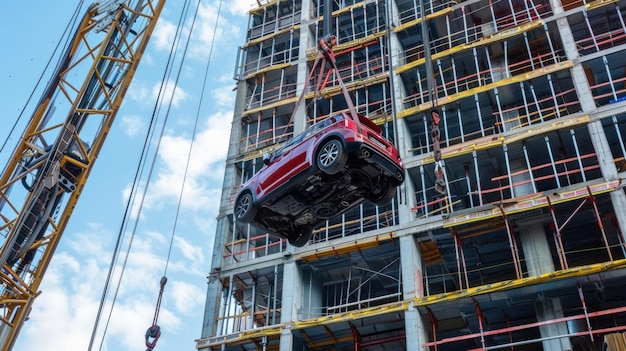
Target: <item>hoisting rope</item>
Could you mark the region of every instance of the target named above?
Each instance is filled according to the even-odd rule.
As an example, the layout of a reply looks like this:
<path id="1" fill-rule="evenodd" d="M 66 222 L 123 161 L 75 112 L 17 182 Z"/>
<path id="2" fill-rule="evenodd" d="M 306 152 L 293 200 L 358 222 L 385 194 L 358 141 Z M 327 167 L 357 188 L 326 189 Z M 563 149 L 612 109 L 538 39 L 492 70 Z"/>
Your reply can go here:
<path id="1" fill-rule="evenodd" d="M 164 99 L 162 94 L 166 91 L 165 86 L 173 69 L 173 53 L 177 51 L 180 40 L 174 39 L 158 95 L 149 129 L 145 142 L 140 161 L 126 209 L 107 277 L 107 281 L 104 288 L 96 321 L 94 325 L 88 351 L 92 349 L 101 314 L 107 297 L 113 274 L 119 254 L 119 250 L 123 235 L 126 231 L 128 216 L 137 196 L 140 174 L 147 163 L 147 151 L 153 131 L 154 126 L 161 107 L 161 103 Z M 167 282 L 166 274 L 173 246 L 177 220 L 180 212 L 183 193 L 188 171 L 193 143 L 196 134 L 200 112 L 200 105 L 199 105 L 190 148 L 188 154 L 182 188 L 179 195 L 178 204 L 163 276 L 160 282 L 160 288 L 152 324 L 145 333 L 145 343 L 148 351 L 153 350 L 161 334 L 161 329 L 158 323 L 158 318 L 162 301 L 164 288 Z M 169 115 L 175 89 L 172 89 L 168 107 L 158 140 L 149 169 L 148 175 L 139 201 L 137 219 L 140 216 L 153 172 L 154 167 Z M 132 231 L 125 257 L 122 264 L 117 284 L 100 344 L 101 351 L 108 328 L 128 259 L 133 240 L 137 229 L 138 220 L 136 221 Z M 178 83 L 189 45 L 194 26 L 200 9 L 201 1 L 198 1 L 192 21 L 183 55 L 174 84 Z M 186 0 L 182 8 L 181 14 L 176 32 L 175 38 L 180 38 L 183 32 L 182 28 L 189 8 L 189 1 Z M 205 88 L 208 78 L 209 64 L 211 59 L 216 30 L 214 30 L 210 53 L 207 62 L 200 103 L 203 101 Z M 217 16 L 219 20 L 222 1 L 220 0 Z M 215 28 L 219 23 L 216 19 Z"/>
<path id="2" fill-rule="evenodd" d="M 118 236 L 100 303 L 100 305 L 94 325 L 88 350 L 91 351 L 96 335 L 100 319 L 108 294 L 109 287 L 113 276 L 113 270 L 117 265 L 117 261 L 120 255 L 120 247 L 128 225 L 128 218 L 131 210 L 134 206 L 139 192 L 141 195 L 138 206 L 138 211 L 136 217 L 140 218 L 143 205 L 153 172 L 160 145 L 160 141 L 164 134 L 165 127 L 169 116 L 167 113 L 162 123 L 161 121 L 161 131 L 157 145 L 152 159 L 144 186 L 143 191 L 139 191 L 140 180 L 144 169 L 148 163 L 148 151 L 151 145 L 150 141 L 154 134 L 161 105 L 160 102 L 164 99 L 162 94 L 165 92 L 165 82 L 169 81 L 170 75 L 173 69 L 174 54 L 178 48 L 180 40 L 174 40 L 172 44 L 166 66 L 161 82 L 156 104 L 153 110 L 152 116 L 135 176 L 132 186 L 131 193 L 128 199 L 122 223 L 119 231 Z M 136 232 L 139 220 L 136 220 L 132 229 L 128 245 L 117 282 L 117 286 L 114 293 L 106 322 L 99 345 L 99 350 L 102 350 L 113 310 L 116 304 L 117 298 Z M 189 6 L 189 1 L 185 1 L 181 11 L 178 25 L 175 36 L 177 39 L 183 33 L 182 28 Z"/>
<path id="3" fill-rule="evenodd" d="M 145 336 L 145 346 L 147 347 L 146 351 L 152 351 L 156 346 L 156 344 L 161 335 L 161 329 L 158 323 L 158 318 L 160 311 L 164 288 L 167 282 L 167 276 L 166 276 L 174 240 L 175 233 L 182 200 L 182 195 L 184 191 L 191 154 L 192 147 L 190 147 L 187 156 L 187 161 L 184 174 L 182 187 L 179 195 L 178 204 L 171 236 L 163 276 L 160 281 L 160 288 L 153 319 L 152 324 L 146 331 Z M 175 82 L 177 84 L 182 70 L 182 66 L 185 60 L 186 55 L 195 23 L 197 18 L 201 2 L 198 0 L 187 41 L 184 50 L 184 55 L 181 61 L 179 70 Z M 197 119 L 196 121 L 192 135 L 191 146 L 193 145 L 193 139 L 196 135 L 197 123 Z M 166 115 L 169 115 L 169 110 L 171 104 L 168 108 Z M 173 96 L 170 96 L 170 104 L 172 100 Z M 174 94 L 174 90 L 172 90 L 172 95 Z"/>
<path id="4" fill-rule="evenodd" d="M 164 288 L 167 282 L 167 277 L 163 276 L 160 281 L 160 289 L 155 310 L 152 326 L 147 329 L 145 336 L 145 344 L 147 348 L 147 351 L 152 351 L 156 345 L 157 342 L 161 334 L 160 330 L 160 326 L 157 324 Z"/>
<path id="5" fill-rule="evenodd" d="M 167 257 L 165 265 L 164 274 L 160 281 L 160 289 L 159 294 L 155 308 L 155 312 L 152 324 L 146 331 L 145 338 L 146 351 L 152 351 L 155 347 L 158 340 L 161 335 L 160 327 L 157 323 L 161 305 L 164 288 L 167 282 L 166 275 L 174 242 L 174 239 L 182 202 L 183 195 L 188 174 L 195 137 L 197 133 L 201 111 L 202 101 L 204 101 L 204 95 L 209 74 L 209 68 L 219 19 L 221 11 L 222 0 L 219 0 L 215 26 L 211 43 L 201 92 L 193 130 L 189 149 L 187 155 L 187 159 L 177 206 Z M 190 40 L 199 11 L 201 2 L 198 1 L 195 13 L 191 25 L 189 36 L 184 51 L 186 54 Z M 180 69 L 175 83 L 177 83 L 182 69 Z M 184 61 L 181 64 L 181 68 Z"/>

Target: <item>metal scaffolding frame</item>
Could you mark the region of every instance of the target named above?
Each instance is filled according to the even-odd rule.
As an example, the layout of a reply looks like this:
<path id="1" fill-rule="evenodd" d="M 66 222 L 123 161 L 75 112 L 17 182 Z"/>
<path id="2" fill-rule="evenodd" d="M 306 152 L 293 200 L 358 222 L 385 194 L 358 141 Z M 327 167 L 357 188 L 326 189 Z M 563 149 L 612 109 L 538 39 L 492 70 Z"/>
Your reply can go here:
<path id="1" fill-rule="evenodd" d="M 544 1 L 425 1 L 424 17 L 418 0 L 332 1 L 340 73 L 358 110 L 365 113 L 399 143 L 408 181 L 391 205 L 383 208 L 364 204 L 316 228 L 309 246 L 298 248 L 234 222 L 228 208 L 224 209 L 227 228 L 221 251 L 220 329 L 197 341 L 197 349 L 227 350 L 254 349 L 382 350 L 382 345 L 390 349 L 481 350 L 528 347 L 538 350 L 552 340 L 566 339 L 600 344 L 608 334 L 626 331 L 625 287 L 626 255 L 622 210 L 626 164 L 625 73 L 622 63 L 626 58 L 625 0 L 569 1 L 561 7 Z M 320 1 L 276 0 L 252 10 L 248 41 L 243 47 L 246 68 L 239 68 L 246 100 L 236 115 L 241 123 L 239 149 L 231 155 L 235 183 L 225 182 L 225 192 L 235 194 L 241 183 L 259 169 L 261 154 L 290 138 L 295 128 L 288 118 L 294 105 L 297 78 L 310 67 L 315 50 L 303 50 L 322 34 Z M 312 92 L 305 92 L 305 114 L 297 123 L 314 124 L 347 107 L 342 105 L 336 77 L 331 77 L 321 99 Z M 435 105 L 440 109 L 439 142 L 447 193 L 445 197 L 435 197 L 435 157 L 429 117 L 425 116 Z M 422 28 L 429 32 L 434 87 L 428 87 Z M 580 326 L 565 333 L 546 334 L 544 326 L 564 324 Z M 534 310 L 541 301 L 559 301 L 546 316 Z M 538 252 L 531 251 L 528 232 L 547 242 Z M 284 282 L 294 283 L 301 294 L 283 294 Z M 290 6 L 294 9 L 272 17 L 267 14 Z M 408 343 L 420 329 L 420 345 Z M 394 24 L 386 22 L 387 10 Z"/>

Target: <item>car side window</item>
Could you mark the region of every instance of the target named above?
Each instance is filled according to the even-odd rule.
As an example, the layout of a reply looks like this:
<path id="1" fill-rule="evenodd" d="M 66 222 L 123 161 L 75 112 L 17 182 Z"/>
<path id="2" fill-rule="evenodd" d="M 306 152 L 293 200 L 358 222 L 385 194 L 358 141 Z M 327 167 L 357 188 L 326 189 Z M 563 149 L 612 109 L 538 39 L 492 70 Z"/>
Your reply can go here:
<path id="1" fill-rule="evenodd" d="M 307 137 L 316 133 L 330 126 L 336 122 L 342 119 L 342 115 L 337 115 L 325 119 L 322 121 L 313 125 L 306 131 Z"/>
<path id="2" fill-rule="evenodd" d="M 322 128 L 321 126 L 322 122 L 309 126 L 301 135 L 304 137 L 301 139 L 305 139 L 312 135 L 316 134 Z"/>
<path id="3" fill-rule="evenodd" d="M 326 128 L 339 121 L 343 120 L 344 118 L 342 114 L 338 114 L 328 118 L 320 122 L 310 126 L 302 133 L 289 140 L 278 150 L 272 155 L 272 160 L 287 152 L 296 145 L 303 141 L 306 138 L 317 133 L 317 132 Z"/>
<path id="4" fill-rule="evenodd" d="M 275 153 L 272 157 L 273 160 L 286 152 L 288 152 L 295 145 L 302 141 L 304 137 L 304 133 L 303 133 L 296 136 L 288 141 L 278 150 Z"/>

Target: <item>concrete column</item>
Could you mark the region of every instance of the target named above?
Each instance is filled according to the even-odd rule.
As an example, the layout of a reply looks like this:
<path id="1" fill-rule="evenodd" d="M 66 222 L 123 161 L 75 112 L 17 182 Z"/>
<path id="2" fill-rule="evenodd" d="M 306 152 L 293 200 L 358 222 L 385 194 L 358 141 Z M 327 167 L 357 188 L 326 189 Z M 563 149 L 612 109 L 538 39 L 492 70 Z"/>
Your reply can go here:
<path id="1" fill-rule="evenodd" d="M 303 306 L 303 292 L 304 288 L 303 283 L 302 274 L 295 260 L 291 260 L 283 265 L 283 273 L 281 305 L 281 313 L 280 324 L 288 324 L 298 320 L 299 311 Z M 279 349 L 281 351 L 289 351 L 293 350 L 293 344 L 294 340 L 292 331 L 288 328 L 281 330 Z"/>
<path id="2" fill-rule="evenodd" d="M 528 170 L 528 172 L 518 174 L 511 177 L 512 184 L 514 197 L 518 197 L 520 196 L 534 193 L 533 185 L 530 181 L 531 177 L 528 168 L 524 159 L 523 160 L 524 155 L 515 155 L 516 157 L 520 157 L 523 159 L 514 159 L 510 160 L 511 174 L 523 170 Z M 529 181 L 528 183 L 520 184 L 525 181 Z M 509 152 L 509 157 L 513 156 Z"/>
<path id="3" fill-rule="evenodd" d="M 301 311 L 298 315 L 298 319 L 310 319 L 322 317 L 323 293 L 323 287 L 324 281 L 317 274 L 310 273 L 303 277 L 302 289 L 303 295 L 302 307 Z"/>
<path id="4" fill-rule="evenodd" d="M 555 267 L 552 258 L 549 245 L 542 222 L 538 221 L 528 222 L 517 221 L 520 229 L 520 239 L 522 244 L 522 248 L 528 271 L 528 275 L 531 277 L 546 273 L 555 272 Z"/>
<path id="5" fill-rule="evenodd" d="M 201 338 L 205 338 L 215 336 L 218 331 L 218 319 L 221 308 L 223 289 L 220 279 L 219 268 L 222 263 L 222 249 L 212 250 L 213 254 L 211 262 L 212 270 L 208 278 L 208 282 L 204 316 Z M 217 220 L 216 237 L 215 235 L 214 247 L 219 248 L 223 248 L 229 231 L 230 223 L 230 217 L 222 217 Z"/>
<path id="6" fill-rule="evenodd" d="M 303 281 L 302 274 L 294 259 L 285 263 L 283 267 L 283 273 L 281 305 L 281 318 L 280 323 L 288 323 L 298 320 L 298 312 L 303 306 Z M 296 89 L 296 96 L 300 96 L 303 93 L 304 83 L 309 73 L 306 58 L 306 52 L 308 48 L 316 45 L 313 41 L 309 26 L 311 22 L 311 9 L 313 5 L 310 0 L 303 0 L 301 9 L 300 44 L 298 55 L 299 59 L 297 78 L 298 85 Z M 295 135 L 305 130 L 307 126 L 307 119 L 306 102 L 303 100 L 297 108 L 293 121 Z M 279 347 L 279 351 L 289 351 L 293 350 L 294 337 L 292 332 L 288 327 L 281 331 Z"/>
<path id="7" fill-rule="evenodd" d="M 554 263 L 551 256 L 549 244 L 545 232 L 544 227 L 541 221 L 525 222 L 527 223 L 517 221 L 520 228 L 520 238 L 529 276 L 534 276 L 555 271 Z M 535 303 L 535 308 L 538 321 L 544 321 L 564 317 L 559 298 L 555 299 L 547 299 L 539 301 Z M 540 333 L 542 338 L 568 334 L 567 323 L 557 323 L 540 327 Z M 546 340 L 542 342 L 544 350 L 573 350 L 569 338 L 563 338 Z"/>
<path id="8" fill-rule="evenodd" d="M 231 135 L 228 150 L 228 159 L 231 159 L 235 157 L 239 154 L 239 143 L 242 132 L 242 125 L 241 120 L 244 107 L 247 85 L 245 80 L 242 80 L 237 83 L 237 89 L 234 112 L 230 134 Z M 233 163 L 226 162 L 226 165 L 220 202 L 219 212 L 217 217 L 220 218 L 227 215 L 228 210 L 232 212 L 231 201 L 231 189 L 236 185 L 241 184 L 241 175 Z"/>
<path id="9" fill-rule="evenodd" d="M 231 224 L 232 218 L 227 214 L 232 212 L 232 207 L 230 203 L 230 196 L 232 187 L 241 183 L 241 172 L 237 172 L 235 165 L 227 162 L 224 175 L 219 212 L 217 216 L 216 233 L 213 244 L 208 251 L 213 253 L 210 268 L 211 272 L 208 278 L 207 296 L 205 304 L 205 310 L 201 338 L 216 336 L 218 325 L 217 321 L 222 299 L 222 286 L 220 279 L 219 269 L 223 264 L 222 259 L 223 249 L 228 237 L 231 232 Z M 231 125 L 231 135 L 228 153 L 228 158 L 233 157 L 239 153 L 239 143 L 241 132 L 241 119 L 244 108 L 246 89 L 246 82 L 243 80 L 238 82 L 237 87 L 237 95 L 232 124 Z"/>
<path id="10" fill-rule="evenodd" d="M 401 224 L 410 222 L 416 217 L 412 209 L 416 206 L 416 191 L 412 180 L 409 176 L 408 169 L 405 173 L 405 180 L 403 184 L 399 187 L 400 191 L 400 195 L 398 207 L 399 221 Z"/>
<path id="11" fill-rule="evenodd" d="M 312 21 L 310 17 L 313 4 L 310 0 L 303 0 L 302 3 L 301 13 L 300 38 L 299 40 L 298 63 L 296 95 L 298 97 L 303 93 L 304 83 L 309 74 L 307 60 L 306 61 L 307 54 L 306 53 L 308 48 L 317 46 L 317 43 L 313 43 L 314 37 L 309 28 L 309 26 Z M 303 100 L 298 107 L 294 116 L 293 125 L 294 123 L 294 136 L 305 130 L 307 126 L 306 123 L 307 117 L 306 102 Z"/>
<path id="12" fill-rule="evenodd" d="M 412 221 L 415 217 L 412 208 L 416 207 L 415 188 L 409 174 L 408 169 L 405 172 L 405 180 L 399 188 L 400 194 L 398 205 L 399 219 L 400 223 L 406 223 Z M 408 159 L 410 155 L 407 150 L 411 147 L 409 145 L 411 139 L 408 127 L 404 120 L 397 120 L 394 127 L 398 139 L 396 143 L 401 159 Z M 398 106 L 395 103 L 393 106 Z M 400 94 L 396 94 L 397 97 Z M 393 109 L 395 112 L 395 107 Z"/>
<path id="13" fill-rule="evenodd" d="M 603 128 L 600 120 L 596 120 L 588 124 L 588 128 L 593 145 L 597 155 L 598 160 L 603 177 L 607 180 L 614 180 L 618 178 L 618 172 Z M 581 64 L 577 63 L 571 68 L 572 79 L 578 95 L 583 111 L 592 114 L 596 109 L 595 103 L 592 97 L 593 96 L 583 68 Z M 566 55 L 569 60 L 574 60 L 578 58 L 579 54 L 568 22 L 566 18 L 557 19 L 558 28 Z M 626 233 L 626 210 L 626 194 L 622 191 L 615 191 L 610 194 L 618 224 L 622 231 Z M 551 0 L 554 14 L 558 14 L 564 11 L 559 0 Z"/>
<path id="14" fill-rule="evenodd" d="M 559 299 L 546 299 L 536 303 L 535 306 L 538 320 L 549 320 L 563 317 L 564 315 Z M 569 337 L 562 338 L 545 340 L 542 342 L 544 350 L 551 350 L 568 351 L 573 350 Z M 566 322 L 545 325 L 540 328 L 541 337 L 547 337 L 551 336 L 564 335 L 568 335 L 568 328 Z"/>
<path id="15" fill-rule="evenodd" d="M 392 101 L 392 117 L 396 119 L 396 112 L 402 109 L 403 104 L 404 88 L 400 77 L 395 75 L 394 69 L 403 63 L 398 61 L 398 54 L 400 51 L 400 46 L 396 34 L 391 30 L 395 24 L 391 20 L 397 17 L 398 10 L 394 1 L 388 0 L 386 4 L 388 11 L 386 20 L 388 24 L 387 38 L 387 46 L 389 61 L 389 77 Z M 400 188 L 399 207 L 399 213 L 400 223 L 405 223 L 411 221 L 414 217 L 412 210 L 416 203 L 415 194 L 415 190 L 407 172 L 405 172 L 406 180 Z M 395 144 L 398 149 L 401 159 L 406 159 L 410 156 L 408 150 L 412 148 L 410 132 L 404 120 L 396 120 L 394 124 L 394 132 L 396 140 Z"/>
<path id="16" fill-rule="evenodd" d="M 418 246 L 412 236 L 404 236 L 400 238 L 400 249 L 402 276 L 403 298 L 408 299 L 424 296 L 424 290 L 422 282 L 422 261 Z M 428 350 L 428 348 L 422 348 L 421 345 L 428 341 L 428 336 L 421 316 L 416 308 L 411 307 L 405 313 L 405 321 L 406 345 L 408 350 Z"/>

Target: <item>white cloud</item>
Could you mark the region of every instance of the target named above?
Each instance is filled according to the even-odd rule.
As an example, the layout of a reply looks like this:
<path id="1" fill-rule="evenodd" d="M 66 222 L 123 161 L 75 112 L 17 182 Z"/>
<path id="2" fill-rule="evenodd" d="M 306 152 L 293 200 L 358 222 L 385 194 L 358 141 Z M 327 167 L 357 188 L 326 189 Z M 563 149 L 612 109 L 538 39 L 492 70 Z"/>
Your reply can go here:
<path id="1" fill-rule="evenodd" d="M 176 310 L 185 315 L 191 314 L 195 309 L 202 308 L 205 296 L 205 292 L 201 290 L 198 286 L 181 281 L 173 281 L 171 286 L 172 294 L 170 295 L 174 297 L 174 305 L 176 306 Z"/>
<path id="2" fill-rule="evenodd" d="M 235 105 L 235 99 L 236 95 L 232 88 L 232 84 L 231 86 L 226 86 L 217 88 L 212 91 L 212 94 L 218 106 L 222 107 L 231 108 Z"/>
<path id="3" fill-rule="evenodd" d="M 198 19 L 194 26 L 191 48 L 191 53 L 193 57 L 204 61 L 208 58 L 210 53 L 212 54 L 211 60 L 222 54 L 235 55 L 233 43 L 240 41 L 241 27 L 233 22 L 224 14 L 225 9 L 230 10 L 234 3 L 223 4 L 219 19 L 217 18 L 218 6 L 215 4 L 201 4 L 198 13 Z M 224 45 L 230 49 L 226 51 L 223 49 Z M 185 27 L 191 28 L 190 24 Z M 211 53 L 211 46 L 214 47 Z"/>
<path id="4" fill-rule="evenodd" d="M 220 17 L 217 25 L 218 25 L 216 30 L 215 25 L 218 19 L 217 15 L 218 11 L 217 7 L 211 4 L 205 5 L 201 4 L 198 10 L 199 26 L 194 30 L 198 30 L 198 38 L 203 44 L 207 44 L 207 51 L 215 34 L 218 38 L 223 32 L 223 26 L 227 23 L 224 17 Z"/>
<path id="5" fill-rule="evenodd" d="M 163 50 L 170 51 L 171 47 L 176 34 L 177 25 L 174 24 L 166 19 L 162 17 L 158 21 L 151 38 L 151 42 L 155 46 L 157 50 Z"/>
<path id="6" fill-rule="evenodd" d="M 221 201 L 222 192 L 222 188 L 209 188 L 206 195 L 210 198 L 213 199 L 214 205 L 209 211 L 211 215 L 210 217 L 203 213 L 200 215 L 194 215 L 192 220 L 199 233 L 204 234 L 210 234 L 215 233 L 215 219 L 217 215 L 217 211 L 219 210 L 219 205 L 217 202 L 219 198 Z M 224 170 L 225 166 L 223 164 L 216 168 L 216 173 L 224 174 Z M 208 239 L 209 243 L 212 241 Z"/>
<path id="7" fill-rule="evenodd" d="M 59 350 L 86 350 L 91 334 L 91 328 L 97 307 L 94 300 L 90 300 L 77 291 L 69 295 L 62 286 L 55 286 L 47 289 L 36 301 L 36 306 L 31 313 L 28 320 L 25 324 L 25 330 L 21 337 L 19 347 L 24 350 L 40 349 Z"/>
<path id="8" fill-rule="evenodd" d="M 190 15 L 179 34 L 179 42 L 176 49 L 180 51 L 184 50 L 186 45 L 189 34 L 193 24 L 193 30 L 192 39 L 190 45 L 190 52 L 192 57 L 202 60 L 206 60 L 214 38 L 213 53 L 217 53 L 221 52 L 220 45 L 226 45 L 230 48 L 235 40 L 241 40 L 239 37 L 241 33 L 240 25 L 232 22 L 227 15 L 225 17 L 225 12 L 238 16 L 245 16 L 250 9 L 257 6 L 250 6 L 256 3 L 254 0 L 239 0 L 222 4 L 219 20 L 217 16 L 218 12 L 218 4 L 214 2 L 209 4 L 200 3 L 198 10 L 198 15 L 194 24 L 193 21 L 193 16 Z M 176 38 L 176 26 L 173 22 L 161 17 L 153 33 L 151 41 L 157 50 L 162 51 L 168 51 L 172 49 L 172 44 Z M 195 13 L 195 5 L 190 9 L 190 13 Z M 234 54 L 233 50 L 229 50 L 229 54 Z M 236 18 L 237 22 L 242 19 Z"/>
<path id="9" fill-rule="evenodd" d="M 160 103 L 163 106 L 167 106 L 171 102 L 172 105 L 176 107 L 180 105 L 180 103 L 188 99 L 189 95 L 179 86 L 177 86 L 175 82 L 171 80 L 167 80 L 163 85 L 160 81 L 154 85 L 152 89 L 152 97 L 155 101 L 160 94 L 161 98 Z"/>
<path id="10" fill-rule="evenodd" d="M 126 96 L 136 102 L 138 102 L 142 104 L 146 104 L 147 100 L 150 96 L 150 91 L 141 81 L 135 80 L 131 85 Z M 151 101 L 148 102 L 151 103 Z"/>
<path id="11" fill-rule="evenodd" d="M 204 264 L 204 259 L 203 248 L 195 245 L 189 241 L 179 236 L 176 236 L 174 242 L 179 249 L 182 254 L 190 261 L 191 261 L 195 264 Z"/>
<path id="12" fill-rule="evenodd" d="M 185 170 L 191 141 L 188 137 L 171 135 L 164 136 L 161 141 L 159 155 L 163 163 L 149 187 L 149 195 L 146 199 L 144 205 L 148 208 L 159 208 L 166 201 L 177 204 L 183 182 L 185 183 L 182 205 L 187 209 L 198 211 L 207 211 L 216 212 L 219 205 L 215 200 L 215 194 L 221 183 L 214 186 L 215 181 L 220 181 L 223 177 L 224 162 L 228 147 L 232 112 L 217 112 L 206 119 L 204 127 L 197 135 L 193 147 L 185 180 Z"/>
<path id="13" fill-rule="evenodd" d="M 33 309 L 15 348 L 16 351 L 38 349 L 74 351 L 84 351 L 89 344 L 110 262 L 111 251 L 107 247 L 107 240 L 101 240 L 113 236 L 99 225 L 90 225 L 87 233 L 73 233 L 68 250 L 56 252 L 41 288 L 43 293 L 36 299 Z M 160 286 L 160 280 L 164 270 L 169 236 L 156 232 L 144 232 L 136 235 L 107 331 L 104 349 L 135 349 L 143 347 L 145 331 L 152 323 Z M 203 281 L 194 271 L 194 284 L 182 280 L 184 275 L 171 271 L 173 277 L 165 286 L 158 323 L 162 328 L 163 336 L 159 343 L 166 344 L 168 339 L 174 340 L 184 322 L 179 315 L 183 314 L 188 319 L 193 317 L 200 323 L 204 296 L 201 288 Z M 98 349 L 111 307 L 111 299 L 114 294 L 129 237 L 127 237 L 113 277 L 108 300 L 104 307 L 94 345 Z M 191 255 L 177 256 L 177 266 L 182 267 L 195 265 L 204 260 L 202 251 L 196 248 Z M 179 248 L 186 249 L 194 246 L 185 240 L 178 239 Z M 174 344 L 168 350 L 180 349 Z M 189 339 L 189 347 L 193 347 L 193 340 Z"/>
<path id="14" fill-rule="evenodd" d="M 193 24 L 193 36 L 192 41 L 196 40 L 208 50 L 215 33 L 217 41 L 221 41 L 225 43 L 233 43 L 223 39 L 225 35 L 229 38 L 240 34 L 239 26 L 231 23 L 228 16 L 225 16 L 225 12 L 236 15 L 245 16 L 249 10 L 257 6 L 251 6 L 256 0 L 235 0 L 237 1 L 224 2 L 220 11 L 219 21 L 217 17 L 218 11 L 218 6 L 217 2 L 207 4 L 203 3 L 199 3 L 198 13 L 195 24 L 193 16 L 189 15 L 184 25 L 179 32 L 179 36 L 181 41 L 178 45 L 177 50 L 183 50 L 186 44 L 189 33 Z M 170 50 L 176 35 L 177 25 L 161 16 L 153 33 L 151 41 L 156 46 L 157 50 Z M 190 9 L 189 13 L 192 14 L 196 11 L 195 4 Z M 215 28 L 216 20 L 218 20 L 217 29 Z M 176 17 L 180 15 L 176 13 L 174 14 Z M 199 47 L 198 42 L 195 47 Z"/>
<path id="15" fill-rule="evenodd" d="M 28 321 L 24 325 L 23 334 L 18 342 L 16 350 L 43 349 L 76 351 L 86 349 L 89 343 L 101 295 L 100 291 L 103 285 L 110 254 L 104 247 L 105 240 L 111 233 L 96 225 L 90 225 L 89 229 L 94 232 L 82 233 L 70 242 L 72 250 L 57 252 L 52 260 L 41 288 L 43 293 L 36 299 Z"/>
<path id="16" fill-rule="evenodd" d="M 108 345 L 119 344 L 125 345 L 121 349 L 132 350 L 140 348 L 145 350 L 145 331 L 150 327 L 153 320 L 158 294 L 158 283 L 156 289 L 149 299 L 141 299 L 137 298 L 129 299 L 115 308 L 112 315 L 112 322 L 108 328 L 106 341 Z M 157 323 L 160 327 L 162 333 L 161 337 L 157 342 L 156 350 L 167 350 L 163 347 L 167 339 L 175 336 L 175 332 L 180 329 L 183 322 L 178 316 L 178 313 L 164 307 L 169 299 L 168 294 L 172 293 L 171 289 L 167 292 L 168 286 L 164 292 L 163 302 Z M 174 347 L 168 349 L 173 350 L 179 349 Z"/>
<path id="17" fill-rule="evenodd" d="M 222 83 L 233 83 L 233 75 L 231 74 L 223 74 L 217 78 L 217 82 Z M 231 89 L 232 91 L 232 88 Z"/>
<path id="18" fill-rule="evenodd" d="M 195 148 L 195 152 L 200 153 L 204 153 L 210 166 L 214 166 L 217 162 L 222 165 L 227 153 L 230 140 L 231 125 L 233 117 L 233 112 L 217 112 L 207 118 L 206 127 L 199 135 L 197 146 Z M 220 179 L 223 175 L 223 172 L 217 174 Z M 214 171 L 209 175 L 216 175 Z"/>
<path id="19" fill-rule="evenodd" d="M 243 16 L 247 15 L 249 11 L 257 7 L 259 2 L 264 4 L 264 0 L 232 0 L 227 7 L 227 9 L 231 14 L 236 15 Z"/>
<path id="20" fill-rule="evenodd" d="M 141 116 L 135 115 L 130 115 L 122 117 L 121 121 L 121 125 L 123 129 L 125 134 L 132 137 L 137 135 L 142 131 L 146 129 L 146 126 Z"/>

